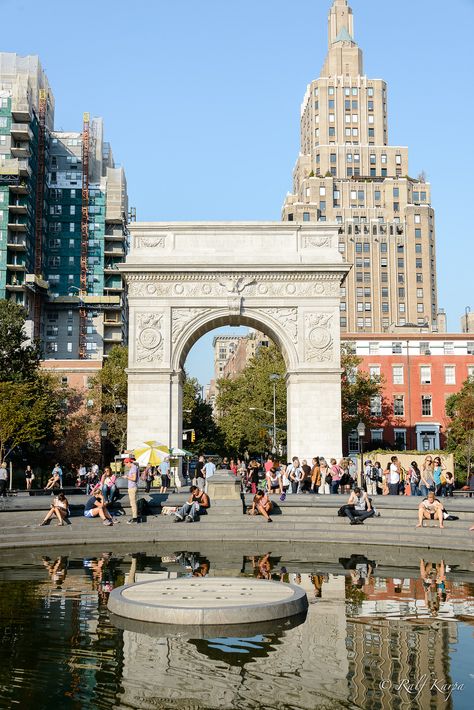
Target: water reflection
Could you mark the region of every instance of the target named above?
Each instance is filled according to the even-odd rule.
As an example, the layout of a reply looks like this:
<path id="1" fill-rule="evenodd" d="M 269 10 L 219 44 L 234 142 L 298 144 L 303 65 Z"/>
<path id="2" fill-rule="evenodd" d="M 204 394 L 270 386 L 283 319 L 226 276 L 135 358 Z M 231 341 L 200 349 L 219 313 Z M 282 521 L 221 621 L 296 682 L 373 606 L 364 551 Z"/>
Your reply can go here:
<path id="1" fill-rule="evenodd" d="M 225 553 L 215 557 L 195 551 L 171 551 L 159 558 L 139 552 L 126 556 L 106 552 L 83 559 L 61 556 L 39 557 L 34 565 L 0 567 L 0 706 L 80 708 L 268 708 L 312 710 L 317 707 L 408 708 L 470 708 L 474 688 L 471 665 L 460 661 L 473 657 L 474 591 L 472 574 L 439 559 L 420 559 L 418 567 L 399 569 L 390 577 L 379 571 L 377 562 L 358 554 L 342 557 L 331 564 L 291 560 L 271 551 L 255 556 L 244 556 L 237 567 L 229 569 Z M 279 629 L 262 627 L 231 633 L 191 634 L 155 628 L 156 633 L 110 617 L 106 607 L 110 591 L 121 584 L 160 577 L 223 575 L 241 575 L 294 583 L 305 589 L 310 603 L 306 620 L 286 620 Z M 452 689 L 449 698 L 447 687 L 464 683 L 464 689 Z"/>

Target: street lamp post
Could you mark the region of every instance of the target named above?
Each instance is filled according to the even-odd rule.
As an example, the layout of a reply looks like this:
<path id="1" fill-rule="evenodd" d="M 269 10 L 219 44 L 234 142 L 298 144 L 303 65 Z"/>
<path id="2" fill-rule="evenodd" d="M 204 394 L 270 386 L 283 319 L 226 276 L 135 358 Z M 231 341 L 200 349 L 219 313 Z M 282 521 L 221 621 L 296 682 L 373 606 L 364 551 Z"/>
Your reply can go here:
<path id="1" fill-rule="evenodd" d="M 357 431 L 359 444 L 360 466 L 360 479 L 358 483 L 359 487 L 363 486 L 362 485 L 364 473 L 363 458 L 363 441 L 366 432 L 366 428 L 364 422 L 360 421 L 357 427 Z"/>
<path id="2" fill-rule="evenodd" d="M 273 440 L 272 453 L 276 455 L 277 449 L 277 444 L 276 421 L 276 382 L 281 377 L 277 374 L 270 375 L 270 380 L 273 384 Z"/>

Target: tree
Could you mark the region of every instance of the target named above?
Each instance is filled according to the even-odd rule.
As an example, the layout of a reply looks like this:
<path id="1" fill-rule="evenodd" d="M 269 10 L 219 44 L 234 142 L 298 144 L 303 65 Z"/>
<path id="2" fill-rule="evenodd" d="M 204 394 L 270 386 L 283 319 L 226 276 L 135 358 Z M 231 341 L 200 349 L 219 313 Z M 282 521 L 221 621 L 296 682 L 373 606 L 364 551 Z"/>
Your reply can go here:
<path id="1" fill-rule="evenodd" d="M 189 435 L 183 447 L 194 453 L 201 453 L 220 454 L 224 452 L 223 437 L 219 427 L 213 416 L 212 406 L 203 400 L 201 394 L 201 388 L 197 379 L 189 377 L 185 371 L 183 386 L 183 429 L 193 429 L 195 433 L 195 442 L 191 441 Z"/>
<path id="2" fill-rule="evenodd" d="M 341 367 L 343 371 L 341 378 L 341 395 L 343 434 L 345 438 L 357 425 L 361 419 L 368 427 L 382 427 L 389 417 L 389 411 L 388 404 L 383 396 L 383 383 L 380 377 L 373 377 L 368 372 L 359 370 L 359 366 L 362 360 L 350 351 L 344 343 L 341 347 Z M 372 415 L 371 410 L 374 398 L 380 398 L 380 415 Z"/>
<path id="3" fill-rule="evenodd" d="M 36 378 L 39 366 L 40 355 L 38 345 L 29 343 L 25 330 L 25 325 L 27 313 L 23 307 L 10 300 L 1 299 L 0 304 L 0 331 L 1 335 L 0 350 L 0 382 L 21 382 L 32 381 Z"/>
<path id="4" fill-rule="evenodd" d="M 94 406 L 90 406 L 89 390 L 84 396 L 84 393 L 73 389 L 65 389 L 62 405 L 62 415 L 56 423 L 54 435 L 47 453 L 66 467 L 72 469 L 80 464 L 89 465 L 99 462 L 100 456 L 100 448 L 98 419 Z"/>
<path id="5" fill-rule="evenodd" d="M 471 470 L 474 463 L 474 380 L 468 379 L 463 385 L 462 389 L 457 393 L 450 396 L 446 402 L 446 413 L 450 420 L 447 431 L 447 450 L 453 453 L 457 465 L 463 470 L 467 472 Z"/>
<path id="6" fill-rule="evenodd" d="M 123 451 L 126 445 L 127 427 L 127 399 L 128 389 L 126 369 L 128 362 L 128 355 L 127 348 L 123 346 L 114 346 L 111 350 L 100 371 L 92 381 L 91 398 L 94 404 L 94 412 L 98 422 L 102 421 L 107 425 L 108 431 L 107 438 L 115 447 L 119 451 Z"/>
<path id="7" fill-rule="evenodd" d="M 45 374 L 39 374 L 33 382 L 0 382 L 0 460 L 6 459 L 19 447 L 28 447 L 33 449 L 54 436 L 54 427 L 58 418 L 62 413 L 62 394 L 61 389 L 53 378 Z"/>
<path id="8" fill-rule="evenodd" d="M 277 443 L 282 444 L 286 443 L 286 389 L 285 376 L 286 368 L 282 355 L 273 343 L 269 348 L 260 348 L 239 376 L 234 379 L 220 379 L 217 384 L 218 390 L 216 406 L 219 416 L 219 425 L 223 433 L 226 448 L 236 453 L 247 450 L 262 452 L 269 449 L 272 445 L 273 411 L 273 384 L 270 378 L 271 373 L 281 375 L 276 382 L 276 409 Z"/>

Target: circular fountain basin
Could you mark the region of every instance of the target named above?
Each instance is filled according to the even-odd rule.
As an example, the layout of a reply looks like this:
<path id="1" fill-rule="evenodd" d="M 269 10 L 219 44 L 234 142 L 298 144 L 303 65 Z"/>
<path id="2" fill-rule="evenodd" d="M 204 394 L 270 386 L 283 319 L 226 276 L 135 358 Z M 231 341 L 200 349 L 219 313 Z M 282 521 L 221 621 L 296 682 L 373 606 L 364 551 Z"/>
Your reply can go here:
<path id="1" fill-rule="evenodd" d="M 236 624 L 249 624 L 282 619 L 306 612 L 308 605 L 306 594 L 299 586 L 271 581 L 250 579 L 214 578 L 191 578 L 170 580 L 147 581 L 119 587 L 113 590 L 109 596 L 108 607 L 111 612 L 119 616 L 139 621 L 185 626 L 222 626 Z"/>

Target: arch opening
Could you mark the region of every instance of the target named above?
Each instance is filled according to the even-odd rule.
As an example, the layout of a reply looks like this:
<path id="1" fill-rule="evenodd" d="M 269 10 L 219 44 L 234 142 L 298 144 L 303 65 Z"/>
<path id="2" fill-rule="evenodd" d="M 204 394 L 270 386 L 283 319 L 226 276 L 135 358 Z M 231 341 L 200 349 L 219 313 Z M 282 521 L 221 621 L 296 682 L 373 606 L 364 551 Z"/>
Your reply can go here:
<path id="1" fill-rule="evenodd" d="M 215 329 L 228 326 L 246 326 L 262 332 L 270 338 L 281 351 L 287 371 L 295 368 L 298 362 L 298 354 L 294 343 L 279 323 L 270 316 L 248 309 L 245 314 L 235 314 L 227 309 L 220 309 L 210 314 L 203 314 L 197 317 L 177 339 L 172 356 L 172 369 L 177 372 L 182 371 L 189 352 L 195 343 L 206 334 Z"/>

